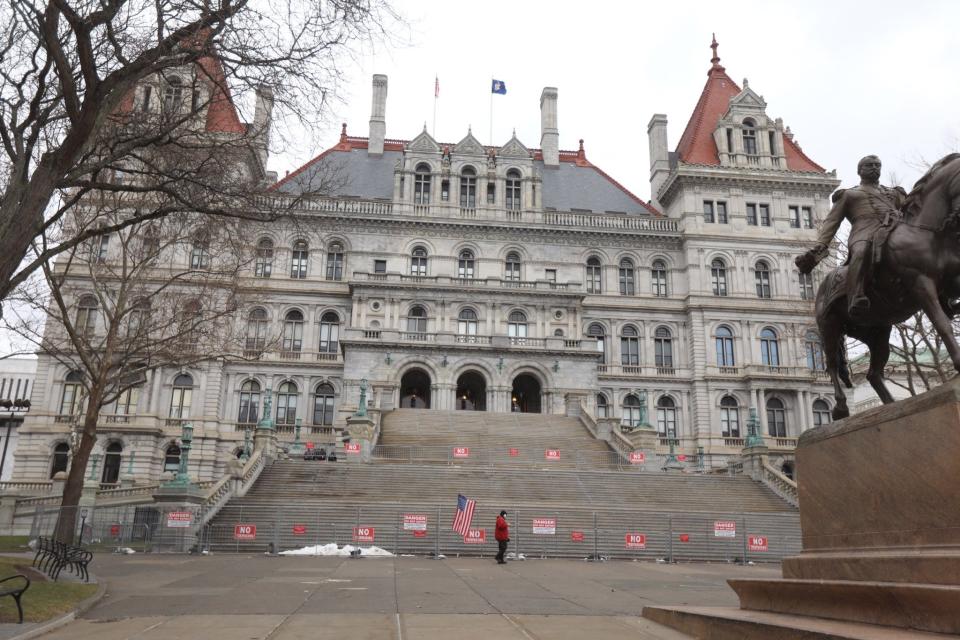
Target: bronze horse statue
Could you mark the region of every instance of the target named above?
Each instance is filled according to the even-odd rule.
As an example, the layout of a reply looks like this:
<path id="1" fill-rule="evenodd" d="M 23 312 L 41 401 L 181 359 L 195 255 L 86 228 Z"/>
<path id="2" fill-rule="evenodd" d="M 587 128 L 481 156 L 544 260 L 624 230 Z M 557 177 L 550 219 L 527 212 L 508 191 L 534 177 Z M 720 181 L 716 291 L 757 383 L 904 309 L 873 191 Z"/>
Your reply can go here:
<path id="1" fill-rule="evenodd" d="M 955 369 L 960 373 L 960 348 L 952 332 L 951 319 L 953 312 L 950 302 L 960 296 L 960 153 L 952 153 L 935 163 L 916 184 L 904 203 L 901 220 L 892 229 L 875 265 L 866 290 L 870 303 L 870 312 L 867 317 L 854 320 L 849 316 L 845 282 L 848 267 L 842 266 L 830 272 L 819 287 L 816 299 L 816 318 L 823 345 L 826 367 L 833 383 L 836 403 L 832 413 L 834 420 L 848 417 L 849 411 L 841 380 L 848 388 L 852 387 L 844 349 L 845 336 L 856 338 L 869 347 L 870 359 L 867 379 L 884 404 L 895 401 L 884 384 L 883 373 L 890 354 L 889 338 L 893 325 L 903 321 L 922 309 L 944 342 Z"/>

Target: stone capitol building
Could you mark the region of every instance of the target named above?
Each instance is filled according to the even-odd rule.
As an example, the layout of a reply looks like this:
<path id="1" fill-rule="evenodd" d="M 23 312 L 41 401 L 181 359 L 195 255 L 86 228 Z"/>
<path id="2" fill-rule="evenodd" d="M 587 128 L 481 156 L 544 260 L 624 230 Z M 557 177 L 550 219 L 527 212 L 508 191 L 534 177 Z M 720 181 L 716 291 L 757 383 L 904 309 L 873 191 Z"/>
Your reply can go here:
<path id="1" fill-rule="evenodd" d="M 589 160 L 582 139 L 577 150 L 561 150 L 557 88 L 543 88 L 540 141 L 507 140 L 500 146 L 484 146 L 468 130 L 458 143 L 437 141 L 425 130 L 403 139 L 387 138 L 388 78 L 374 75 L 368 136 L 349 136 L 346 123 L 337 144 L 272 186 L 269 197 L 283 199 L 314 190 L 331 171 L 344 178 L 332 194 L 303 198 L 286 222 L 249 226 L 249 242 L 256 258 L 244 280 L 258 300 L 239 312 L 251 352 L 278 335 L 277 346 L 250 360 L 219 359 L 184 370 L 162 369 L 151 373 L 132 406 L 104 408 L 95 451 L 101 483 L 154 482 L 177 469 L 181 426 L 186 418 L 195 426 L 190 474 L 201 481 L 220 477 L 243 443 L 245 428 L 261 418 L 268 389 L 272 396 L 272 415 L 280 440 L 292 441 L 296 420 L 302 421 L 302 440 L 329 443 L 342 436 L 347 417 L 357 411 L 363 379 L 371 417 L 397 409 L 534 413 L 615 418 L 628 429 L 645 419 L 658 430 L 663 448 L 673 439 L 679 453 L 736 457 L 743 447 L 749 413 L 755 409 L 767 446 L 789 459 L 800 432 L 829 421 L 833 401 L 815 328 L 813 299 L 820 271 L 802 277 L 792 260 L 812 242 L 839 180 L 803 153 L 793 135 L 746 80 L 737 84 L 720 64 L 715 47 L 703 91 L 674 147 L 667 138 L 667 115 L 653 114 L 648 123 L 650 201 L 633 194 Z M 20 432 L 15 458 L 15 480 L 47 480 L 68 465 L 70 426 L 62 419 L 78 390 L 70 371 L 41 354 L 31 410 Z"/>

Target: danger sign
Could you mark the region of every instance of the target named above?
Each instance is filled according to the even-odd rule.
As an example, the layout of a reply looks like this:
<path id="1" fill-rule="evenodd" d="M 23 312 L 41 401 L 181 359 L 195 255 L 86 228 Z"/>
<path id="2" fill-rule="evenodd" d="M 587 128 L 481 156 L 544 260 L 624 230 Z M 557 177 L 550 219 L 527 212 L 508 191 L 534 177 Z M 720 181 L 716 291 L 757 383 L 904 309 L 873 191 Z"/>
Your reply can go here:
<path id="1" fill-rule="evenodd" d="M 374 542 L 375 538 L 375 529 L 372 527 L 353 527 L 353 542 Z"/>
<path id="2" fill-rule="evenodd" d="M 629 459 L 631 464 L 641 464 L 645 463 L 645 453 L 641 451 L 635 451 L 630 453 Z"/>
<path id="3" fill-rule="evenodd" d="M 114 524 L 110 526 L 110 536 L 116 538 L 120 536 L 121 528 L 119 524 Z"/>
<path id="4" fill-rule="evenodd" d="M 584 532 L 580 531 L 571 531 L 571 542 L 583 542 L 585 537 Z"/>
<path id="5" fill-rule="evenodd" d="M 560 450 L 556 449 L 545 449 L 545 459 L 552 461 L 560 460 L 561 456 Z"/>
<path id="6" fill-rule="evenodd" d="M 768 540 L 766 536 L 749 535 L 748 538 L 748 550 L 762 552 L 768 551 Z"/>
<path id="7" fill-rule="evenodd" d="M 736 537 L 736 521 L 714 521 L 714 537 L 729 537 L 731 538 Z"/>
<path id="8" fill-rule="evenodd" d="M 193 515 L 191 512 L 179 511 L 168 512 L 167 517 L 167 528 L 186 528 L 191 526 Z"/>
<path id="9" fill-rule="evenodd" d="M 485 543 L 485 529 L 470 529 L 467 534 L 464 538 L 464 543 L 469 544 L 481 544 Z"/>
<path id="10" fill-rule="evenodd" d="M 510 448 L 508 453 L 510 457 L 518 457 L 519 455 L 519 449 L 517 448 Z"/>
<path id="11" fill-rule="evenodd" d="M 294 524 L 292 527 L 292 531 L 293 535 L 297 535 L 298 536 L 306 534 L 307 530 L 306 525 L 302 524 Z"/>
<path id="12" fill-rule="evenodd" d="M 360 443 L 350 443 L 345 443 L 344 446 L 345 452 L 348 454 L 360 454 Z"/>
<path id="13" fill-rule="evenodd" d="M 533 534 L 542 535 L 556 535 L 556 518 L 533 518 L 532 530 Z"/>
<path id="14" fill-rule="evenodd" d="M 630 549 L 645 549 L 646 545 L 646 535 L 641 533 L 627 533 L 625 536 L 625 548 Z"/>
<path id="15" fill-rule="evenodd" d="M 682 532 L 679 536 L 679 541 L 682 543 L 687 543 L 691 540 L 689 534 L 683 533 Z"/>
<path id="16" fill-rule="evenodd" d="M 681 462 L 682 462 L 687 460 L 687 456 L 684 454 L 678 454 L 676 457 L 677 460 Z"/>
<path id="17" fill-rule="evenodd" d="M 256 525 L 252 524 L 235 524 L 234 533 L 234 538 L 237 540 L 254 540 L 256 537 Z"/>
<path id="18" fill-rule="evenodd" d="M 306 442 L 305 446 L 306 446 L 307 449 L 313 449 L 315 446 L 316 445 L 312 442 Z"/>
<path id="19" fill-rule="evenodd" d="M 427 529 L 427 516 L 420 514 L 404 514 L 403 519 L 403 530 L 424 531 Z"/>
<path id="20" fill-rule="evenodd" d="M 469 458 L 469 447 L 453 447 L 453 458 Z"/>

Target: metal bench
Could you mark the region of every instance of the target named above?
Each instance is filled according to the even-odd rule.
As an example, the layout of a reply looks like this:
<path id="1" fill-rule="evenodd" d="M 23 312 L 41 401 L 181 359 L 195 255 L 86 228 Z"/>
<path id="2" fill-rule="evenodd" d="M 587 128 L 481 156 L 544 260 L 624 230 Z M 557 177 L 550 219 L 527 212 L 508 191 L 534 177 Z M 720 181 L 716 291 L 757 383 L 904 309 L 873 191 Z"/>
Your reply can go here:
<path id="1" fill-rule="evenodd" d="M 9 596 L 14 598 L 17 606 L 19 618 L 18 623 L 23 624 L 23 612 L 21 602 L 21 598 L 23 594 L 29 587 L 31 583 L 29 579 L 25 575 L 17 574 L 6 578 L 0 579 L 0 596 Z M 9 581 L 22 580 L 23 584 L 18 586 L 18 584 Z"/>
<path id="2" fill-rule="evenodd" d="M 52 578 L 56 582 L 62 569 L 67 568 L 72 573 L 86 582 L 90 581 L 87 566 L 93 557 L 92 553 L 76 546 L 65 544 L 49 538 L 37 537 L 37 550 L 32 564 Z"/>

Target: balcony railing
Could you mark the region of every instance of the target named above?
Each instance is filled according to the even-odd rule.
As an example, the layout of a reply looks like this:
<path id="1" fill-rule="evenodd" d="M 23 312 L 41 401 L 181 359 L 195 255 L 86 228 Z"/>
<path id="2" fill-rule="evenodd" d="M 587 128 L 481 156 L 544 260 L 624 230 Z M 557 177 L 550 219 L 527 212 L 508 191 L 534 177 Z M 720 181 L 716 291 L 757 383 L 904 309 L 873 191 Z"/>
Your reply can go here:
<path id="1" fill-rule="evenodd" d="M 386 273 L 352 272 L 352 280 L 356 282 L 388 282 L 396 284 L 405 284 L 447 286 L 459 289 L 465 288 L 504 289 L 522 289 L 534 291 L 562 291 L 579 292 L 583 290 L 580 282 L 555 282 L 547 280 L 537 280 L 531 281 L 507 279 L 496 277 L 466 277 L 435 275 L 410 275 L 396 272 Z"/>
<path id="2" fill-rule="evenodd" d="M 668 367 L 644 365 L 601 364 L 600 364 L 597 364 L 597 373 L 601 375 L 629 377 L 650 376 L 669 376 L 674 377 L 680 374 L 681 370 L 673 367 Z"/>
<path id="3" fill-rule="evenodd" d="M 341 336 L 342 341 L 361 340 L 365 342 L 392 343 L 417 343 L 428 344 L 432 347 L 441 347 L 445 345 L 465 345 L 520 350 L 547 350 L 561 352 L 570 351 L 580 353 L 596 353 L 596 342 L 592 339 L 569 340 L 559 336 L 539 337 L 508 336 L 502 335 L 461 334 L 448 331 L 413 332 L 382 328 L 380 329 L 345 329 Z"/>

